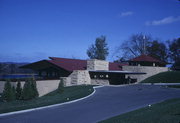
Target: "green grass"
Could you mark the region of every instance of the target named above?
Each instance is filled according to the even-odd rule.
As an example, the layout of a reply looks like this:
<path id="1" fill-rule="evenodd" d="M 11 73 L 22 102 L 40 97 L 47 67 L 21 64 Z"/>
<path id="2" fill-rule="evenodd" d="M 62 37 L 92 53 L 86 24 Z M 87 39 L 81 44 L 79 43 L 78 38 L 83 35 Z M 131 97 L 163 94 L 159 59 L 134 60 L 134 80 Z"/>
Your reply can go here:
<path id="1" fill-rule="evenodd" d="M 150 77 L 140 82 L 143 83 L 180 83 L 180 71 L 170 71 L 166 72 L 163 72 Z"/>
<path id="2" fill-rule="evenodd" d="M 168 87 L 173 88 L 180 88 L 180 85 L 168 85 Z"/>
<path id="3" fill-rule="evenodd" d="M 111 118 L 100 122 L 98 123 L 180 123 L 180 98 L 176 99 L 173 99 L 165 101 L 161 103 L 155 104 L 150 107 L 147 107 L 137 110 L 127 113 L 114 117 Z"/>
<path id="4" fill-rule="evenodd" d="M 82 85 L 84 86 L 79 86 L 65 87 L 63 93 L 58 93 L 58 91 L 56 90 L 42 97 L 27 101 L 19 100 L 11 102 L 0 102 L 0 113 L 3 113 L 15 111 L 27 109 L 38 107 L 50 105 L 54 104 L 61 103 L 77 99 L 84 97 L 92 93 L 94 90 L 92 85 Z"/>

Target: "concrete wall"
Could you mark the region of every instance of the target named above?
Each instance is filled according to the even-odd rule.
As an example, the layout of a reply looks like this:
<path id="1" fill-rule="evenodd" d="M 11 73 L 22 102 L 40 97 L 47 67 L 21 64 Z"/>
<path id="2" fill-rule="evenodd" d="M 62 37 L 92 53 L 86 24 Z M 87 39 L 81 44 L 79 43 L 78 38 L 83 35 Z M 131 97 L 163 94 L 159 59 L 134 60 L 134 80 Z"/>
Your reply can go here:
<path id="1" fill-rule="evenodd" d="M 43 80 L 41 81 L 37 81 L 37 87 L 39 94 L 39 96 L 42 96 L 57 89 L 59 84 L 60 80 Z"/>
<path id="2" fill-rule="evenodd" d="M 87 60 L 87 70 L 109 70 L 109 62 L 103 60 L 91 59 L 89 60 Z"/>
<path id="3" fill-rule="evenodd" d="M 37 87 L 38 93 L 39 91 L 39 96 L 42 96 L 48 93 L 57 89 L 59 84 L 60 80 L 42 80 L 40 81 L 36 81 Z M 5 82 L 4 81 L 0 81 L 0 93 L 4 92 L 3 91 Z M 16 87 L 17 83 L 18 82 L 11 82 L 12 85 Z M 22 87 L 23 86 L 25 82 L 21 82 Z"/>
<path id="4" fill-rule="evenodd" d="M 91 79 L 91 84 L 94 85 L 109 85 L 109 80 L 103 79 Z"/>
<path id="5" fill-rule="evenodd" d="M 141 72 L 145 72 L 147 74 L 139 75 L 126 75 L 126 77 L 129 76 L 132 78 L 137 78 L 137 82 L 139 82 L 151 76 L 159 73 L 162 72 L 168 71 L 168 68 L 166 67 L 160 67 L 146 66 L 122 66 L 122 69 L 125 71 Z"/>

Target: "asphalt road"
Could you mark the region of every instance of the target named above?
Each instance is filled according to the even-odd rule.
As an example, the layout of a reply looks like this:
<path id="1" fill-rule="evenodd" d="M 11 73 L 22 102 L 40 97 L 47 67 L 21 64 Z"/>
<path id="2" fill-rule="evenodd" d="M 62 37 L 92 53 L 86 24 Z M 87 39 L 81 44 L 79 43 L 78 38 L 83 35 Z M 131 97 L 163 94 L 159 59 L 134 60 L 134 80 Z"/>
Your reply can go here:
<path id="1" fill-rule="evenodd" d="M 96 89 L 96 93 L 92 96 L 84 100 L 69 104 L 59 106 L 41 110 L 28 112 L 27 113 L 17 114 L 8 116 L 0 117 L 0 123 L 95 123 L 104 119 L 124 113 L 130 111 L 155 103 L 160 102 L 167 99 L 180 97 L 180 89 L 175 89 L 163 88 L 158 86 L 146 85 L 130 85 L 132 86 L 116 87 L 104 87 Z"/>

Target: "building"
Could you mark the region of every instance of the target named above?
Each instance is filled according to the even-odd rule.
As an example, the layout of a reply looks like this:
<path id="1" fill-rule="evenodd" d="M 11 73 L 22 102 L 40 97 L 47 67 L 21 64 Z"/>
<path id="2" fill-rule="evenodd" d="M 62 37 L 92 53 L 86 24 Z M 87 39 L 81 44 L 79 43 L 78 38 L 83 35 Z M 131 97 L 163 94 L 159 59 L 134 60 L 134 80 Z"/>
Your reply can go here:
<path id="1" fill-rule="evenodd" d="M 66 86 L 85 84 L 92 84 L 105 85 L 112 84 L 114 85 L 131 83 L 138 82 L 152 75 L 168 70 L 165 66 L 166 64 L 156 59 L 146 55 L 142 55 L 138 57 L 128 61 L 128 64 L 114 63 L 101 60 L 93 59 L 88 60 L 70 59 L 64 58 L 50 57 L 49 56 L 50 60 L 43 60 L 20 67 L 34 70 L 38 72 L 39 76 L 43 77 L 45 79 L 57 79 L 62 78 Z"/>
<path id="2" fill-rule="evenodd" d="M 131 75 L 128 77 L 133 78 L 137 80 L 137 82 L 139 82 L 151 76 L 159 73 L 162 72 L 168 71 L 168 69 L 169 68 L 165 67 L 167 63 L 161 61 L 150 56 L 146 55 L 142 55 L 140 56 L 139 56 L 135 58 L 131 59 L 128 61 L 129 65 L 123 66 L 122 65 L 122 70 L 128 71 L 139 72 L 144 72 L 147 74 L 136 76 L 138 75 Z"/>

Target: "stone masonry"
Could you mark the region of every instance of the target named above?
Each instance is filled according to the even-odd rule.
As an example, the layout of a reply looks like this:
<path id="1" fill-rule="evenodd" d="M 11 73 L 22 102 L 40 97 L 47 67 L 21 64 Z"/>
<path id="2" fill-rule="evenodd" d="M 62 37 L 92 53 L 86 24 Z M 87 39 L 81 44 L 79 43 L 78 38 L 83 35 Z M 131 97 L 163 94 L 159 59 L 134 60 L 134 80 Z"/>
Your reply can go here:
<path id="1" fill-rule="evenodd" d="M 61 80 L 62 78 L 65 85 L 66 86 L 80 85 L 85 84 L 103 85 L 108 85 L 109 83 L 109 82 L 107 79 L 106 81 L 104 80 L 95 79 L 97 80 L 91 80 L 89 73 L 89 71 L 98 70 L 109 70 L 109 62 L 103 60 L 91 59 L 89 60 L 87 60 L 87 70 L 75 70 L 67 77 L 61 77 Z"/>
<path id="2" fill-rule="evenodd" d="M 109 70 L 109 62 L 103 60 L 91 59 L 89 60 L 87 60 L 87 70 L 90 70 L 88 71 L 93 70 Z"/>
<path id="3" fill-rule="evenodd" d="M 162 67 L 148 66 L 122 66 L 122 70 L 126 71 L 139 72 L 143 72 L 147 74 L 139 75 L 125 75 L 130 77 L 138 80 L 136 81 L 139 82 L 149 77 L 159 73 L 162 72 L 168 71 L 168 68 L 166 67 Z"/>

